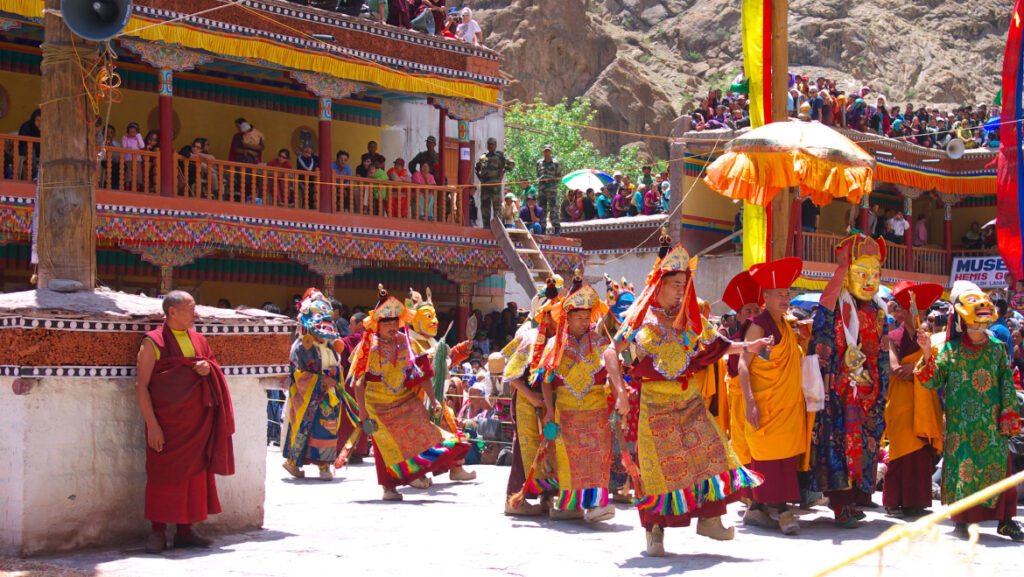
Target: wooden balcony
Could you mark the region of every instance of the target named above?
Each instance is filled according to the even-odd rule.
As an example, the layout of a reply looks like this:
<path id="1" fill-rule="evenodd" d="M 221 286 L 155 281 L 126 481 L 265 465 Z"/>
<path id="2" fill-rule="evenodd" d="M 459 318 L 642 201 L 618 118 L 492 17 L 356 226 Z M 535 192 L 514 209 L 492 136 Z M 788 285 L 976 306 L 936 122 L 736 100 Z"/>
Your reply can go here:
<path id="1" fill-rule="evenodd" d="M 906 260 L 907 252 L 905 244 L 897 244 L 886 240 L 887 256 L 883 271 L 883 278 L 935 282 L 946 285 L 950 277 L 950 265 L 954 257 L 969 257 L 990 256 L 998 253 L 997 249 L 972 250 L 955 248 L 950 251 L 927 246 L 913 247 L 913 259 L 909 264 Z M 825 233 L 813 233 L 801 232 L 803 247 L 802 257 L 805 263 L 815 263 L 825 265 L 835 265 L 835 248 L 846 237 Z"/>
<path id="2" fill-rule="evenodd" d="M 113 147 L 97 148 L 97 187 L 102 190 L 181 200 L 189 204 L 176 207 L 188 209 L 190 203 L 198 210 L 211 211 L 211 205 L 192 201 L 212 201 L 220 207 L 213 209 L 219 213 L 231 213 L 233 207 L 247 207 L 257 214 L 275 209 L 289 209 L 315 214 L 326 213 L 388 218 L 387 228 L 401 229 L 414 222 L 464 226 L 464 213 L 458 188 L 451 186 L 419 185 L 408 183 L 335 175 L 329 185 L 330 207 L 322 207 L 319 173 L 270 166 L 174 156 L 173 195 L 160 195 L 160 152 Z M 37 153 L 40 139 L 13 135 L 2 135 L 4 158 L 3 182 L 33 184 L 38 171 Z M 294 214 L 295 220 L 307 220 L 300 214 Z"/>

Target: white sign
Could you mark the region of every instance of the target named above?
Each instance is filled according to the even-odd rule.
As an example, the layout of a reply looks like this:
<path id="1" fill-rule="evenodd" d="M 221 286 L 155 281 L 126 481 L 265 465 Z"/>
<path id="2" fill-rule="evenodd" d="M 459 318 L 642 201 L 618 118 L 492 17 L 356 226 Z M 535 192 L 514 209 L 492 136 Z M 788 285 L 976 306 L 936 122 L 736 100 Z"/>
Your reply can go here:
<path id="1" fill-rule="evenodd" d="M 962 257 L 954 258 L 950 275 L 950 285 L 959 280 L 972 282 L 982 289 L 995 288 L 1004 288 L 1007 284 L 1005 278 L 1008 270 L 1001 256 L 985 256 L 983 257 Z"/>
<path id="2" fill-rule="evenodd" d="M 469 147 L 460 147 L 460 160 L 467 160 L 465 161 L 471 160 L 470 151 Z"/>

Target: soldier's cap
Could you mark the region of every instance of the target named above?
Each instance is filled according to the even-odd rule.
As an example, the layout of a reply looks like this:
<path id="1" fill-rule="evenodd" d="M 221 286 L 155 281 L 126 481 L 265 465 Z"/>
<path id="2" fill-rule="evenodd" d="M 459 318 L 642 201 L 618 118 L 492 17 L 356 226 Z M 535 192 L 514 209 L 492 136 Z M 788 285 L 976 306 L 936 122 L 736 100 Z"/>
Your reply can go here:
<path id="1" fill-rule="evenodd" d="M 428 142 L 436 143 L 437 141 L 435 136 L 431 135 L 432 136 L 428 136 L 426 140 Z"/>
<path id="2" fill-rule="evenodd" d="M 493 144 L 497 144 L 497 142 L 496 138 L 492 137 L 490 137 L 487 139 L 487 143 L 488 145 Z"/>
<path id="3" fill-rule="evenodd" d="M 552 145 L 548 144 L 545 144 L 543 147 L 543 151 L 551 151 L 552 149 Z"/>

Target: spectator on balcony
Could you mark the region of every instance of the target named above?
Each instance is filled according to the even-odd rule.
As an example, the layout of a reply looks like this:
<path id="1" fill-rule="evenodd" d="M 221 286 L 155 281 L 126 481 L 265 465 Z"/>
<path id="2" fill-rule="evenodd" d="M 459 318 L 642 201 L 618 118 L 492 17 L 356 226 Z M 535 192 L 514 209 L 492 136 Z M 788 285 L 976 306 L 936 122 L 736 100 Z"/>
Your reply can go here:
<path id="1" fill-rule="evenodd" d="M 606 219 L 612 217 L 612 199 L 608 190 L 607 187 L 601 187 L 601 194 L 596 197 L 595 206 L 598 219 Z"/>
<path id="2" fill-rule="evenodd" d="M 279 206 L 290 204 L 286 183 L 289 177 L 283 174 L 276 173 L 271 173 L 271 178 L 277 181 L 275 190 L 276 200 L 272 198 L 268 200 L 268 204 L 276 204 Z M 288 149 L 282 148 L 274 158 L 267 162 L 268 167 L 291 170 L 293 167 L 290 161 L 290 153 Z"/>
<path id="3" fill-rule="evenodd" d="M 36 138 L 41 138 L 40 125 L 41 127 L 41 111 L 37 109 L 32 112 L 29 119 L 20 126 L 18 133 L 19 136 Z M 20 157 L 19 175 L 19 179 L 27 179 L 28 175 L 28 143 L 25 141 L 20 141 L 18 145 L 18 149 Z M 36 142 L 32 144 L 31 175 L 32 181 L 36 180 L 38 173 L 38 163 L 40 152 L 40 143 Z"/>
<path id="4" fill-rule="evenodd" d="M 408 218 L 408 188 L 400 188 L 393 186 L 389 195 L 390 199 L 390 216 L 401 218 Z M 405 162 L 403 158 L 395 159 L 393 167 L 387 171 L 388 179 L 393 182 L 408 183 L 412 183 L 412 175 L 405 167 Z"/>
<path id="5" fill-rule="evenodd" d="M 627 191 L 620 188 L 614 196 L 612 203 L 612 216 L 616 218 L 626 216 L 629 214 L 629 210 L 630 198 Z"/>
<path id="6" fill-rule="evenodd" d="M 801 224 L 803 232 L 812 233 L 816 233 L 818 229 L 820 216 L 820 208 L 808 197 L 803 199 L 801 206 Z"/>
<path id="7" fill-rule="evenodd" d="M 206 190 L 206 182 L 210 182 L 209 187 L 214 196 L 217 196 L 220 188 L 220 184 L 218 176 L 218 170 L 214 163 L 216 159 L 210 151 L 210 145 L 208 139 L 204 137 L 194 139 L 191 150 L 191 158 L 195 159 L 199 162 L 200 172 L 200 191 Z"/>
<path id="8" fill-rule="evenodd" d="M 389 12 L 389 4 L 388 0 L 367 0 L 366 4 L 368 8 L 371 20 L 383 24 L 387 23 Z"/>
<path id="9" fill-rule="evenodd" d="M 374 168 L 374 162 L 372 157 L 364 154 L 360 165 L 355 168 L 355 176 L 363 178 L 370 178 L 373 176 Z"/>
<path id="10" fill-rule="evenodd" d="M 121 157 L 120 152 L 110 150 L 106 150 L 104 158 L 100 163 L 100 186 L 106 188 L 119 189 L 120 185 L 121 167 Z M 105 131 L 103 143 L 103 147 L 120 147 L 121 143 L 116 137 L 116 129 L 112 124 L 108 124 Z"/>
<path id="11" fill-rule="evenodd" d="M 387 0 L 388 6 L 386 23 L 395 26 L 407 29 L 411 26 L 410 6 L 408 0 Z"/>
<path id="12" fill-rule="evenodd" d="M 301 151 L 301 152 L 296 158 L 296 169 L 309 172 L 317 172 L 320 165 L 319 157 L 313 153 L 313 150 L 311 146 L 304 146 Z"/>
<path id="13" fill-rule="evenodd" d="M 348 165 L 349 153 L 344 150 L 339 150 L 336 155 L 336 161 L 332 162 L 332 171 L 334 175 L 345 176 L 353 176 L 352 167 Z"/>
<path id="14" fill-rule="evenodd" d="M 914 227 L 914 231 L 913 242 L 914 246 L 924 246 L 928 244 L 928 230 L 925 218 L 925 214 L 921 213 L 917 217 Z"/>
<path id="15" fill-rule="evenodd" d="M 512 192 L 507 192 L 504 197 L 504 200 L 501 212 L 502 220 L 506 229 L 512 229 L 516 228 L 515 220 L 519 213 L 520 209 L 515 196 Z"/>
<path id="16" fill-rule="evenodd" d="M 264 135 L 242 117 L 235 120 L 236 132 L 233 136 L 229 154 L 229 161 L 252 164 L 259 164 L 262 160 L 262 152 L 264 148 Z"/>
<path id="17" fill-rule="evenodd" d="M 420 220 L 425 220 L 434 221 L 435 205 L 434 191 L 424 187 L 437 185 L 434 177 L 431 173 L 431 164 L 422 161 L 419 165 L 419 170 L 412 175 L 412 183 L 421 186 L 416 189 L 417 201 L 417 208 Z"/>
<path id="18" fill-rule="evenodd" d="M 456 36 L 463 41 L 474 45 L 478 45 L 482 43 L 482 32 L 481 28 L 476 20 L 472 18 L 472 10 L 468 7 L 463 7 L 460 13 L 460 22 L 457 27 Z"/>
<path id="19" fill-rule="evenodd" d="M 536 195 L 531 194 L 526 197 L 526 205 L 521 208 L 519 216 L 528 230 L 534 234 L 543 234 L 544 230 L 545 217 L 543 209 L 537 205 L 536 199 Z"/>
<path id="20" fill-rule="evenodd" d="M 897 244 L 903 244 L 905 241 L 905 235 L 910 226 L 909 222 L 905 219 L 902 212 L 895 212 L 892 218 L 888 219 L 886 224 L 887 230 L 886 239 Z"/>
<path id="21" fill-rule="evenodd" d="M 420 171 L 420 164 L 425 163 L 429 165 L 432 172 L 436 172 L 439 167 L 439 156 L 436 150 L 437 142 L 436 138 L 432 135 L 427 137 L 426 142 L 426 150 L 418 153 L 409 163 L 409 168 L 414 174 Z"/>
<path id="22" fill-rule="evenodd" d="M 596 207 L 593 189 L 588 189 L 587 194 L 583 195 L 581 202 L 581 206 L 583 214 L 583 220 L 586 221 L 592 220 L 596 218 Z"/>
<path id="23" fill-rule="evenodd" d="M 880 205 L 876 204 L 871 205 L 868 215 L 868 233 L 875 238 L 882 237 L 885 231 L 885 221 L 882 214 Z"/>
<path id="24" fill-rule="evenodd" d="M 369 157 L 375 166 L 378 162 L 383 166 L 385 162 L 385 157 L 378 153 L 378 142 L 370 140 L 367 144 L 367 152 L 362 154 L 361 159 L 361 163 L 365 161 Z"/>
<path id="25" fill-rule="evenodd" d="M 580 201 L 581 191 L 574 189 L 568 189 L 563 197 L 560 208 L 561 214 L 561 220 L 565 222 L 577 222 L 582 220 L 582 206 Z"/>
<path id="26" fill-rule="evenodd" d="M 997 232 L 993 221 L 992 223 L 987 223 L 982 229 L 982 235 L 983 247 L 986 249 L 991 249 L 995 247 L 997 243 Z"/>
<path id="27" fill-rule="evenodd" d="M 972 250 L 979 250 L 983 248 L 983 239 L 981 229 L 978 221 L 972 222 L 968 231 L 963 235 L 962 240 L 963 249 Z"/>
<path id="28" fill-rule="evenodd" d="M 304 195 L 307 203 L 306 206 L 313 209 L 316 205 L 317 195 L 317 188 L 315 184 L 318 178 L 316 174 L 319 170 L 320 164 L 320 160 L 318 156 L 314 154 L 312 146 L 304 146 L 301 151 L 296 157 L 296 169 L 312 174 L 300 177 L 299 190 L 299 194 Z"/>

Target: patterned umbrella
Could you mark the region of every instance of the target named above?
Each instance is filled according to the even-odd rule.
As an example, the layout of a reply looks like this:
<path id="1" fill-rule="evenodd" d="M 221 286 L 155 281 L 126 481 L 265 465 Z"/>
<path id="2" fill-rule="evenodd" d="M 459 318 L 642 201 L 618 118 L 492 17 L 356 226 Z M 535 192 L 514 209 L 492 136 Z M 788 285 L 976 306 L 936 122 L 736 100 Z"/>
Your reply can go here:
<path id="1" fill-rule="evenodd" d="M 707 167 L 705 180 L 712 189 L 731 199 L 742 200 L 760 206 L 767 206 L 778 192 L 785 188 L 798 186 L 819 206 L 827 204 L 835 198 L 845 198 L 852 203 L 858 203 L 863 195 L 871 193 L 875 161 L 873 157 L 839 132 L 817 122 L 791 121 L 771 123 L 751 131 L 727 143 L 725 153 Z"/>
<path id="2" fill-rule="evenodd" d="M 597 191 L 602 187 L 612 182 L 614 179 L 606 173 L 593 169 L 581 169 L 573 172 L 562 178 L 562 183 L 568 188 L 582 190 L 593 189 Z"/>

